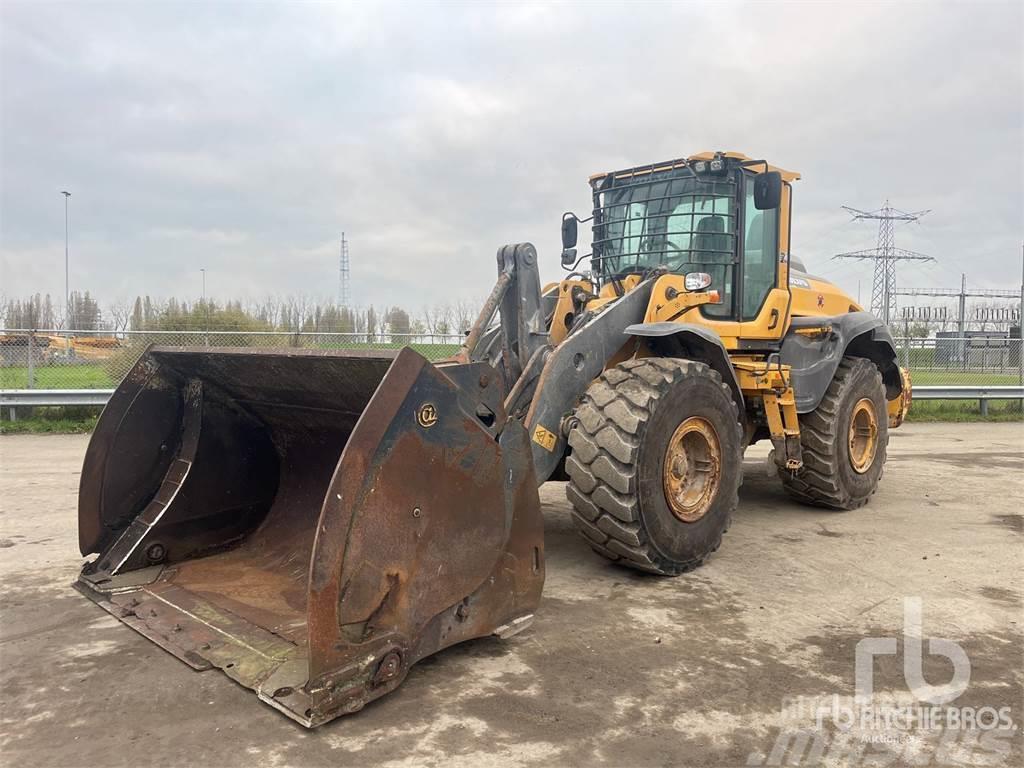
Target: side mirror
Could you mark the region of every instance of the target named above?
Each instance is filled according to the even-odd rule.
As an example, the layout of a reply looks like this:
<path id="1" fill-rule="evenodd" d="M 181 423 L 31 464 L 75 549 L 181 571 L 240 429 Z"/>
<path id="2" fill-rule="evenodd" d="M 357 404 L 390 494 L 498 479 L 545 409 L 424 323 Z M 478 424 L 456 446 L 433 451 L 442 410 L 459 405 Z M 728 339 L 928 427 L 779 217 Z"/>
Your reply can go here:
<path id="1" fill-rule="evenodd" d="M 754 177 L 754 205 L 757 210 L 769 210 L 778 208 L 781 202 L 782 192 L 782 181 L 781 174 L 777 171 L 771 171 L 759 174 Z"/>
<path id="2" fill-rule="evenodd" d="M 578 237 L 578 220 L 575 214 L 567 213 L 563 215 L 561 231 L 563 250 L 573 249 L 576 246 Z"/>
<path id="3" fill-rule="evenodd" d="M 568 269 L 572 268 L 576 262 L 577 251 L 575 247 L 577 243 L 578 235 L 578 219 L 572 212 L 563 214 L 561 230 L 562 243 L 563 247 L 561 258 L 561 263 L 564 269 Z"/>

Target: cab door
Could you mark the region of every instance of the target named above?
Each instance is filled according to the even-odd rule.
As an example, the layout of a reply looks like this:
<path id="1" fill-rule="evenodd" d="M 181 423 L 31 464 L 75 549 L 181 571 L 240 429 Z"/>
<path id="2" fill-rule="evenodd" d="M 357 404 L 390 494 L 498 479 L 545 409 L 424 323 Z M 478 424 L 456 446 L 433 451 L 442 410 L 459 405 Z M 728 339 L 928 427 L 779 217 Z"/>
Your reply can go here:
<path id="1" fill-rule="evenodd" d="M 740 262 L 738 320 L 740 338 L 761 339 L 781 339 L 788 321 L 787 312 L 789 304 L 788 267 L 781 255 L 788 251 L 788 225 L 791 187 L 787 182 L 783 186 L 782 200 L 778 208 L 770 210 L 757 210 L 754 205 L 754 174 L 748 171 L 744 174 L 744 192 L 741 199 L 742 240 L 737 243 L 737 254 Z"/>
<path id="2" fill-rule="evenodd" d="M 692 320 L 711 328 L 719 335 L 727 349 L 757 347 L 756 340 L 778 340 L 783 336 L 788 324 L 790 297 L 788 285 L 788 265 L 782 255 L 788 251 L 788 227 L 791 186 L 784 182 L 781 202 L 777 209 L 757 210 L 754 204 L 754 173 L 744 170 L 742 174 L 742 186 L 736 206 L 735 268 L 725 290 L 721 305 L 703 305 L 699 316 Z"/>

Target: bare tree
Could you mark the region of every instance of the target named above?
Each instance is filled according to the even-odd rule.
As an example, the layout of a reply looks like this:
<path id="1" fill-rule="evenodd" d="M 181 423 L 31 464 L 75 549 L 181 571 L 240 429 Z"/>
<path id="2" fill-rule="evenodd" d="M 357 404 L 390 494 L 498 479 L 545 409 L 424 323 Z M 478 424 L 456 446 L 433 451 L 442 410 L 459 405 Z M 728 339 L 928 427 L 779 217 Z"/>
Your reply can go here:
<path id="1" fill-rule="evenodd" d="M 133 315 L 133 305 L 126 299 L 118 299 L 111 302 L 108 306 L 108 311 L 112 324 L 112 329 L 116 332 L 127 330 Z"/>
<path id="2" fill-rule="evenodd" d="M 434 333 L 442 336 L 446 336 L 452 333 L 453 318 L 454 314 L 451 304 L 438 304 L 434 309 L 434 313 L 437 317 Z"/>
<path id="3" fill-rule="evenodd" d="M 376 316 L 378 332 L 382 341 L 387 339 L 391 332 L 390 325 L 390 319 L 389 315 L 390 311 L 389 307 L 385 306 L 382 311 L 376 312 Z"/>
<path id="4" fill-rule="evenodd" d="M 461 299 L 455 303 L 454 312 L 454 332 L 462 335 L 468 332 L 476 318 L 478 312 L 476 303 Z"/>
<path id="5" fill-rule="evenodd" d="M 447 335 L 452 332 L 453 320 L 453 308 L 447 303 L 434 306 L 431 311 L 432 320 L 431 327 L 431 333 L 439 335 Z"/>
<path id="6" fill-rule="evenodd" d="M 432 308 L 427 306 L 422 306 L 421 313 L 422 323 L 426 333 L 434 334 L 435 330 L 435 315 Z"/>

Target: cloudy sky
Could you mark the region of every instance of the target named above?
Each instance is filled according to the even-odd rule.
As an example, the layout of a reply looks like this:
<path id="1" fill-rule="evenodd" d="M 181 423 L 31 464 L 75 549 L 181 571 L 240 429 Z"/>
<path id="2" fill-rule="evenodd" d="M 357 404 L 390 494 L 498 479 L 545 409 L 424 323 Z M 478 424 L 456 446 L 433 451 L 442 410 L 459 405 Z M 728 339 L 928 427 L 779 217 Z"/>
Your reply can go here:
<path id="1" fill-rule="evenodd" d="M 64 188 L 71 191 L 71 286 L 111 300 L 138 295 L 197 297 L 204 267 L 214 298 L 258 298 L 268 294 L 334 297 L 337 284 L 337 245 L 342 230 L 350 240 L 354 302 L 419 307 L 445 300 L 482 298 L 494 282 L 494 251 L 502 243 L 529 240 L 539 246 L 546 278 L 558 278 L 559 222 L 563 210 L 589 210 L 588 174 L 711 149 L 735 149 L 804 173 L 795 193 L 794 249 L 814 271 L 870 296 L 871 265 L 829 260 L 832 253 L 874 246 L 875 227 L 850 221 L 840 205 L 877 209 L 885 199 L 906 210 L 933 209 L 920 223 L 899 228 L 896 244 L 937 257 L 937 264 L 900 269 L 901 285 L 956 286 L 961 270 L 977 286 L 1010 287 L 1020 284 L 1024 207 L 1024 22 L 1021 3 L 904 4 L 527 4 L 23 3 L 0 1 L 0 292 L 11 298 L 38 291 L 63 294 Z"/>

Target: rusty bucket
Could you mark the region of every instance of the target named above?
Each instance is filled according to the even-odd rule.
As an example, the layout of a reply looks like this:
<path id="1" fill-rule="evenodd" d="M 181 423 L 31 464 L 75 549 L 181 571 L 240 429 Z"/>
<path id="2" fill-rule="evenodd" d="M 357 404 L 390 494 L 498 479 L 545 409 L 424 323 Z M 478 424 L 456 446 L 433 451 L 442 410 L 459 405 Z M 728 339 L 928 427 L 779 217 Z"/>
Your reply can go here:
<path id="1" fill-rule="evenodd" d="M 414 662 L 455 643 L 492 634 L 508 636 L 527 626 L 538 603 L 544 578 L 542 524 L 527 435 L 518 421 L 505 419 L 501 380 L 486 363 L 432 364 L 414 351 L 342 351 L 151 347 L 119 386 L 100 418 L 84 460 L 79 499 L 79 536 L 82 555 L 99 555 L 85 565 L 75 587 L 121 620 L 197 670 L 216 668 L 309 728 L 355 710 L 398 687 Z"/>

